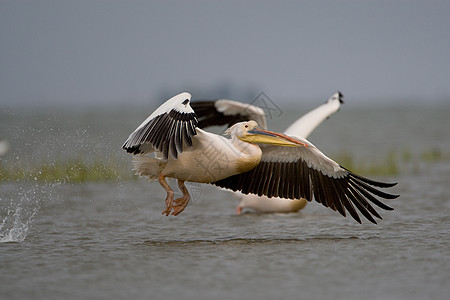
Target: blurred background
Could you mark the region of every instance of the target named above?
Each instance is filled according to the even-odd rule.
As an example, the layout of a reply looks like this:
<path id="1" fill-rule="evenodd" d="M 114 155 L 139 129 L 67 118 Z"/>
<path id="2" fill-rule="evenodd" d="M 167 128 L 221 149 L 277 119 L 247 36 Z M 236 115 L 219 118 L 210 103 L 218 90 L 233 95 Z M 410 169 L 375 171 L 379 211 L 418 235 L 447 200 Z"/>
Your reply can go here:
<path id="1" fill-rule="evenodd" d="M 269 118 L 269 128 L 281 131 L 307 111 L 323 103 L 337 90 L 343 92 L 345 103 L 340 113 L 327 127 L 321 127 L 309 138 L 327 153 L 349 167 L 358 164 L 350 159 L 365 154 L 362 161 L 377 165 L 392 164 L 393 151 L 410 161 L 415 152 L 422 156 L 442 156 L 448 145 L 442 120 L 447 120 L 450 104 L 450 40 L 448 36 L 450 1 L 282 1 L 116 1 L 6 1 L 0 1 L 0 152 L 3 156 L 3 177 L 13 164 L 16 168 L 8 176 L 33 164 L 57 165 L 70 158 L 72 164 L 87 161 L 86 169 L 96 160 L 106 169 L 127 162 L 120 170 L 127 170 L 129 157 L 119 148 L 128 135 L 155 109 L 167 99 L 183 91 L 189 91 L 195 99 L 228 98 L 250 103 L 263 93 L 281 112 Z M 383 163 L 367 157 L 382 157 Z"/>
<path id="2" fill-rule="evenodd" d="M 0 97 L 1 105 L 35 107 L 43 104 L 78 107 L 85 104 L 95 104 L 103 106 L 159 103 L 168 97 L 186 90 L 191 92 L 194 99 L 227 97 L 245 100 L 262 91 L 282 103 L 321 101 L 337 90 L 342 90 L 351 105 L 382 103 L 408 105 L 412 103 L 431 104 L 448 102 L 450 97 L 450 40 L 448 36 L 450 3 L 446 1 L 357 1 L 349 0 L 327 1 L 162 1 L 53 1 L 47 0 L 29 1 L 1 0 L 0 5 Z"/>

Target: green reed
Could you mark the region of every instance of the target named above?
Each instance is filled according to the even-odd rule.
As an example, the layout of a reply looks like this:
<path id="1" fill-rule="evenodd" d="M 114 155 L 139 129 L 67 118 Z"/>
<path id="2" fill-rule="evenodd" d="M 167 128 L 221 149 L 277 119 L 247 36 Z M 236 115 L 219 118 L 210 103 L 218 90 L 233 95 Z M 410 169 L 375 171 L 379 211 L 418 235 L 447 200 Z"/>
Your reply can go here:
<path id="1" fill-rule="evenodd" d="M 28 181 L 49 182 L 71 182 L 76 183 L 97 181 L 120 180 L 130 180 L 136 178 L 133 174 L 129 161 L 123 161 L 119 159 L 87 161 L 81 157 L 77 158 L 51 161 L 47 162 L 27 164 L 22 164 L 17 162 L 13 164 L 8 164 L 4 161 L 0 160 L 0 182 Z M 354 157 L 350 152 L 344 152 L 334 155 L 330 155 L 331 158 L 348 169 L 363 176 L 392 176 L 409 172 L 416 172 L 429 165 L 446 160 L 450 160 L 450 153 L 437 149 L 431 149 L 418 153 L 414 153 L 409 150 L 391 150 L 381 157 L 360 159 Z"/>
<path id="2" fill-rule="evenodd" d="M 74 159 L 62 160 L 51 162 L 44 162 L 40 164 L 26 165 L 18 164 L 10 165 L 0 164 L 0 182 L 5 181 L 19 181 L 23 180 L 45 182 L 75 182 L 73 183 L 96 181 L 117 180 L 121 178 L 128 179 L 133 177 L 130 169 L 125 170 L 124 166 L 113 162 L 98 161 L 88 162 L 79 157 Z"/>
<path id="3" fill-rule="evenodd" d="M 354 172 L 366 176 L 391 176 L 411 172 L 416 172 L 427 166 L 444 161 L 450 160 L 450 152 L 445 152 L 437 148 L 433 148 L 417 153 L 413 153 L 410 149 L 398 150 L 391 150 L 381 157 L 360 159 L 356 158 L 346 151 L 333 156 L 331 157 L 341 165 Z"/>

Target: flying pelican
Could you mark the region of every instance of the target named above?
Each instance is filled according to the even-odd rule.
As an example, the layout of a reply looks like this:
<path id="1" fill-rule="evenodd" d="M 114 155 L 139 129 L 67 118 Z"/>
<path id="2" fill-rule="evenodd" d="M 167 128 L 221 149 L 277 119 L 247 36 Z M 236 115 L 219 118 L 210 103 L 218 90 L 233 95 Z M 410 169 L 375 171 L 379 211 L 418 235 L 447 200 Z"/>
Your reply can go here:
<path id="1" fill-rule="evenodd" d="M 233 125 L 226 132 L 230 139 L 199 129 L 196 115 L 190 104 L 191 94 L 184 92 L 169 99 L 151 114 L 128 138 L 123 145 L 123 149 L 134 155 L 134 169 L 138 175 L 156 179 L 166 191 L 165 208 L 162 213 L 166 215 L 177 215 L 183 211 L 189 202 L 190 196 L 184 181 L 207 183 L 247 194 L 254 194 L 293 199 L 304 198 L 309 201 L 313 199 L 345 216 L 347 211 L 357 222 L 361 223 L 357 209 L 371 222 L 376 223 L 373 217 L 382 218 L 368 201 L 386 210 L 393 210 L 374 196 L 386 199 L 393 199 L 399 196 L 386 193 L 376 188 L 388 188 L 397 184 L 376 181 L 354 174 L 326 156 L 310 142 L 303 138 L 297 138 L 259 128 L 256 121 L 240 122 Z M 174 192 L 166 181 L 166 177 L 177 178 L 182 197 L 174 199 Z M 150 153 L 155 153 L 154 157 L 147 156 Z"/>
<path id="2" fill-rule="evenodd" d="M 266 119 L 264 110 L 253 105 L 232 100 L 224 99 L 215 100 L 197 101 L 190 103 L 196 114 L 199 121 L 199 127 L 204 128 L 208 126 L 221 125 L 226 125 L 231 126 L 240 121 L 253 119 L 257 121 L 260 126 L 266 127 Z M 321 105 L 304 115 L 288 127 L 284 133 L 291 136 L 307 138 L 314 129 L 330 116 L 339 110 L 342 103 L 343 95 L 338 91 L 331 96 L 326 103 Z M 261 212 L 296 212 L 305 207 L 308 201 L 304 198 L 296 199 L 289 199 L 276 197 L 270 198 L 266 196 L 259 196 L 251 194 L 246 195 L 241 193 L 236 193 L 240 201 L 236 209 L 238 215 L 242 213 L 243 209 L 248 208 Z"/>

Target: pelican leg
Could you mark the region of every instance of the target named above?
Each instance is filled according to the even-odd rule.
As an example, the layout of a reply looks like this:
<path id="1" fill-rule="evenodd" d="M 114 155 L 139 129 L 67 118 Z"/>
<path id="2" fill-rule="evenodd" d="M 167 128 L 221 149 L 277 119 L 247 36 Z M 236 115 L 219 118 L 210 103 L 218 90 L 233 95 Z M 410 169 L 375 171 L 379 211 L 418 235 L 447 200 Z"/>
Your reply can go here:
<path id="1" fill-rule="evenodd" d="M 177 215 L 181 213 L 185 209 L 189 202 L 190 198 L 189 192 L 188 191 L 184 184 L 184 180 L 178 180 L 178 186 L 183 195 L 183 196 L 174 200 L 173 210 L 172 215 L 176 216 Z"/>
<path id="2" fill-rule="evenodd" d="M 167 216 L 169 215 L 172 209 L 174 196 L 174 192 L 165 180 L 165 178 L 161 173 L 158 177 L 159 182 L 162 187 L 166 190 L 167 194 L 167 196 L 165 200 L 166 207 L 162 214 L 164 214 Z"/>

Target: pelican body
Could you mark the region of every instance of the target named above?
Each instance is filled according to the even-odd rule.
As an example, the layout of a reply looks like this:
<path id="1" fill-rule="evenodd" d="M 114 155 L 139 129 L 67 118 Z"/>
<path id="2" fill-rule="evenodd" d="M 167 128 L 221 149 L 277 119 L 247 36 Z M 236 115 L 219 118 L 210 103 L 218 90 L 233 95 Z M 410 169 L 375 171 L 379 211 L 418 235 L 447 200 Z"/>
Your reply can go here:
<path id="1" fill-rule="evenodd" d="M 377 199 L 374 195 L 387 199 L 399 197 L 381 191 L 375 187 L 387 188 L 396 185 L 371 180 L 352 173 L 327 157 L 309 141 L 300 137 L 294 137 L 260 128 L 255 120 L 235 123 L 226 132 L 228 138 L 199 129 L 197 115 L 190 105 L 191 94 L 184 92 L 169 99 L 150 115 L 129 137 L 123 145 L 123 149 L 134 155 L 133 163 L 136 174 L 153 179 L 157 179 L 167 193 L 165 201 L 166 206 L 162 213 L 166 215 L 179 215 L 186 207 L 191 196 L 185 186 L 185 181 L 208 183 L 247 194 L 265 195 L 269 197 L 314 199 L 325 206 L 338 211 L 345 217 L 347 210 L 356 221 L 361 222 L 356 210 L 360 211 L 369 221 L 376 223 L 372 216 L 382 219 L 368 201 L 386 210 L 393 209 Z M 176 178 L 183 196 L 174 200 L 174 192 L 166 181 L 167 177 Z"/>
<path id="2" fill-rule="evenodd" d="M 256 121 L 241 122 L 234 125 L 227 130 L 230 139 L 203 130 L 196 127 L 198 122 L 195 114 L 188 104 L 192 96 L 188 93 L 182 93 L 170 99 L 162 105 L 139 126 L 130 136 L 123 146 L 126 151 L 133 154 L 140 154 L 134 158 L 134 168 L 137 174 L 158 180 L 167 192 L 166 208 L 162 213 L 177 215 L 183 211 L 189 202 L 190 196 L 184 184 L 185 181 L 205 183 L 216 182 L 234 175 L 248 171 L 256 167 L 260 163 L 262 152 L 257 143 L 280 145 L 297 147 L 304 144 L 281 134 L 259 129 Z M 166 182 L 165 177 L 177 178 L 180 190 L 183 194 L 182 198 L 174 199 L 174 192 Z M 149 157 L 144 155 L 156 151 L 156 157 Z"/>

